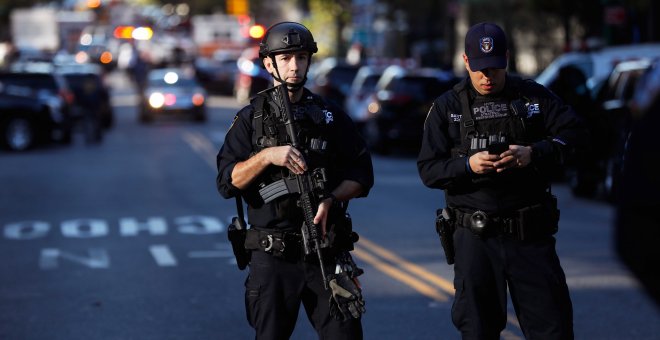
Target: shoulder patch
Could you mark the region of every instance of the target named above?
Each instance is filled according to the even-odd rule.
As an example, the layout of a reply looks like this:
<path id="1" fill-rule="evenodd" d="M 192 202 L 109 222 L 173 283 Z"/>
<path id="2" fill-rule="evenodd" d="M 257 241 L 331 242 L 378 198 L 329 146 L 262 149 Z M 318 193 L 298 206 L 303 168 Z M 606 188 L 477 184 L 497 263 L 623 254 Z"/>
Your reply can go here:
<path id="1" fill-rule="evenodd" d="M 454 122 L 460 122 L 462 118 L 462 114 L 453 113 L 452 111 L 449 116 L 451 121 Z"/>
<path id="2" fill-rule="evenodd" d="M 323 110 L 325 115 L 325 121 L 326 125 L 329 124 L 334 121 L 333 113 L 331 111 L 327 110 Z"/>

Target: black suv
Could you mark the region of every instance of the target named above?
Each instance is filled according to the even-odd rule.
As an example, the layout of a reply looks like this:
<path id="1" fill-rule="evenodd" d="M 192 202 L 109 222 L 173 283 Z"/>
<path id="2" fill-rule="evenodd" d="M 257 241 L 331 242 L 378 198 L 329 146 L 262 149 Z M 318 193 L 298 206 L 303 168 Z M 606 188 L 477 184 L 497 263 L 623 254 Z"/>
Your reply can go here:
<path id="1" fill-rule="evenodd" d="M 38 143 L 48 141 L 53 131 L 58 125 L 53 119 L 49 107 L 31 97 L 18 94 L 12 94 L 4 92 L 0 92 L 0 135 L 2 146 L 13 151 L 24 151 L 34 146 Z"/>
<path id="2" fill-rule="evenodd" d="M 376 91 L 372 96 L 371 101 L 368 105 L 368 116 L 364 123 L 363 134 L 370 148 L 375 152 L 388 153 L 393 146 L 399 146 L 413 148 L 417 150 L 421 143 L 424 121 L 433 102 L 438 96 L 450 89 L 459 79 L 449 72 L 436 69 L 405 69 L 397 65 L 386 68 L 376 86 Z"/>
<path id="3" fill-rule="evenodd" d="M 573 171 L 569 171 L 568 178 L 574 194 L 585 197 L 593 197 L 598 196 L 608 200 L 613 200 L 618 190 L 618 183 L 623 163 L 623 150 L 629 134 L 632 120 L 631 115 L 630 103 L 637 89 L 638 79 L 651 67 L 652 63 L 650 59 L 640 59 L 622 62 L 616 65 L 608 79 L 601 85 L 596 94 L 596 107 L 589 110 L 585 109 L 580 112 L 589 126 L 591 135 L 591 149 L 587 154 L 580 157 Z"/>
<path id="4" fill-rule="evenodd" d="M 339 107 L 343 107 L 347 96 L 351 88 L 352 83 L 356 76 L 360 66 L 337 61 L 335 58 L 326 58 L 318 66 L 310 70 L 308 75 L 310 79 L 309 86 L 311 91 L 321 96 L 325 99 L 333 103 Z"/>
<path id="5" fill-rule="evenodd" d="M 49 124 L 45 129 L 50 132 L 50 139 L 67 144 L 71 142 L 73 124 L 71 114 L 71 108 L 74 98 L 72 93 L 69 89 L 65 79 L 61 75 L 45 73 L 21 72 L 13 72 L 9 71 L 0 73 L 0 92 L 9 96 L 22 97 L 27 97 L 43 106 L 47 107 L 50 116 L 48 120 Z"/>

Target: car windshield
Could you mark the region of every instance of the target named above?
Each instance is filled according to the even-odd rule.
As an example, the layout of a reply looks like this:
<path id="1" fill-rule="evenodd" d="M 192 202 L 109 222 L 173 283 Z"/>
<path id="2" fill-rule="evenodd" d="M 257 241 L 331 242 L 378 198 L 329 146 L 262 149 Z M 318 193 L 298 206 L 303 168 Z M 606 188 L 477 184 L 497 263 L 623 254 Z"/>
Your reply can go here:
<path id="1" fill-rule="evenodd" d="M 102 90 L 102 85 L 99 78 L 97 76 L 88 74 L 66 74 L 65 77 L 71 89 L 77 95 L 81 95 L 87 93 L 97 92 Z"/>
<path id="2" fill-rule="evenodd" d="M 328 75 L 327 75 L 329 83 L 334 84 L 345 87 L 344 92 L 347 92 L 349 88 L 357 73 L 358 68 L 354 67 L 348 67 L 338 66 L 329 71 Z"/>
<path id="3" fill-rule="evenodd" d="M 98 78 L 97 77 L 93 75 L 80 73 L 81 74 L 66 74 L 65 77 L 70 85 L 74 83 L 79 84 L 83 83 L 86 80 L 93 80 L 96 82 Z"/>
<path id="4" fill-rule="evenodd" d="M 372 74 L 374 75 L 370 75 L 365 78 L 361 88 L 363 90 L 371 91 L 375 89 L 377 83 L 380 78 L 380 74 Z"/>

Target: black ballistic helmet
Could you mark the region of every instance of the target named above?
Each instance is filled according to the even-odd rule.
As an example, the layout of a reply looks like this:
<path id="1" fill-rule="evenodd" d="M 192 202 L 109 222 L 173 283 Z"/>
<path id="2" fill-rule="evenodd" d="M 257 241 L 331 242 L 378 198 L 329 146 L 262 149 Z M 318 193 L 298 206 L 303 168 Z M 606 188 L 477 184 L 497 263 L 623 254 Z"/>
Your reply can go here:
<path id="1" fill-rule="evenodd" d="M 299 51 L 306 51 L 312 54 L 318 51 L 317 45 L 310 31 L 304 25 L 293 22 L 281 22 L 270 27 L 265 34 L 260 45 L 260 49 L 259 53 L 261 58 L 277 54 L 294 52 Z"/>

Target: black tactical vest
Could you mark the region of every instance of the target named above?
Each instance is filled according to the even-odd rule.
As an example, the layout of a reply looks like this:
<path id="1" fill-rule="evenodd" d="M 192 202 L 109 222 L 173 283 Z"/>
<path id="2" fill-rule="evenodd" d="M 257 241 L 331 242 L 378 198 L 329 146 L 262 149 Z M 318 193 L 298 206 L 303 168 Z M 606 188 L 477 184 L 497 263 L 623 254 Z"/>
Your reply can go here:
<path id="1" fill-rule="evenodd" d="M 452 149 L 452 157 L 464 157 L 483 150 L 490 144 L 496 142 L 521 145 L 530 145 L 545 138 L 542 115 L 540 114 L 538 97 L 525 95 L 525 81 L 516 77 L 507 77 L 507 85 L 501 96 L 492 98 L 481 96 L 471 98 L 469 82 L 461 82 L 453 88 L 458 95 L 461 105 L 460 136 L 461 144 Z"/>
<path id="2" fill-rule="evenodd" d="M 336 154 L 333 143 L 330 143 L 332 125 L 334 118 L 332 112 L 328 110 L 326 104 L 319 96 L 306 92 L 298 103 L 291 103 L 291 115 L 300 132 L 298 138 L 309 169 L 325 168 L 331 175 Z M 290 145 L 283 118 L 281 116 L 277 100 L 272 96 L 277 95 L 275 91 L 267 90 L 259 93 L 250 101 L 254 111 L 252 124 L 253 130 L 252 143 L 255 154 L 265 148 L 275 146 Z M 288 169 L 281 167 L 272 167 L 259 180 L 259 185 L 264 186 L 276 181 L 288 175 Z"/>

